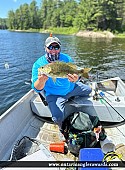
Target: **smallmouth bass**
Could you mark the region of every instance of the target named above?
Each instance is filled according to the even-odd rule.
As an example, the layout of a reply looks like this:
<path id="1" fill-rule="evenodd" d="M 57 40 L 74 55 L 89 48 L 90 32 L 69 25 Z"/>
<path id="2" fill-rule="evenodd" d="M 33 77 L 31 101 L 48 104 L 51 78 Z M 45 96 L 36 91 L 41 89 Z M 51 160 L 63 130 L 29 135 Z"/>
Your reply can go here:
<path id="1" fill-rule="evenodd" d="M 67 78 L 67 75 L 70 74 L 76 74 L 82 77 L 89 78 L 88 72 L 92 69 L 90 68 L 84 68 L 78 69 L 77 65 L 74 64 L 69 62 L 68 63 L 60 61 L 55 61 L 57 62 L 53 62 L 48 64 L 43 67 L 41 67 L 38 69 L 38 73 L 39 75 L 44 74 L 48 76 L 48 77 L 52 77 L 53 79 L 60 78 Z"/>

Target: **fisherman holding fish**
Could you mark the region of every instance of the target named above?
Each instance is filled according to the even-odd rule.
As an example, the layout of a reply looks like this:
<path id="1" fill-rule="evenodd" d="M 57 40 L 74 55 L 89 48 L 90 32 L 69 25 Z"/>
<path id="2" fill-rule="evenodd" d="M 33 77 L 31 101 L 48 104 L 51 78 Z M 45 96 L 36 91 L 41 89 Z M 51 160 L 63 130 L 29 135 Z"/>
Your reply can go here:
<path id="1" fill-rule="evenodd" d="M 62 122 L 71 114 L 70 110 L 69 112 L 66 111 L 65 104 L 68 100 L 69 98 L 77 96 L 87 96 L 91 93 L 91 89 L 89 86 L 79 82 L 79 75 L 86 77 L 87 73 L 86 74 L 86 70 L 79 70 L 77 69 L 75 64 L 71 64 L 73 63 L 73 59 L 68 55 L 61 52 L 61 44 L 60 40 L 56 37 L 51 36 L 46 39 L 45 44 L 45 55 L 41 56 L 34 64 L 32 70 L 32 88 L 39 93 L 39 92 L 44 91 L 48 105 L 52 114 L 52 119 L 59 127 L 61 132 Z"/>

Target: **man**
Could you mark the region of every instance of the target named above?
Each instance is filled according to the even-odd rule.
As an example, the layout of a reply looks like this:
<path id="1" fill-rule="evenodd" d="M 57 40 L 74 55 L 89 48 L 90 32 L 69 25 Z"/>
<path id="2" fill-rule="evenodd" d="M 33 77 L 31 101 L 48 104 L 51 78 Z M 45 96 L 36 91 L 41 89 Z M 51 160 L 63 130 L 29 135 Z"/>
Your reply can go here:
<path id="1" fill-rule="evenodd" d="M 51 37 L 53 36 L 49 37 L 48 37 L 45 42 L 45 55 L 44 55 L 37 60 L 34 64 L 32 70 L 32 88 L 38 92 L 44 90 L 46 97 L 47 102 L 49 107 L 52 114 L 52 119 L 55 123 L 59 125 L 61 131 L 61 129 L 62 123 L 66 117 L 70 115 L 72 113 L 66 113 L 65 110 L 65 104 L 68 100 L 70 98 L 76 96 L 88 96 L 91 92 L 91 88 L 88 86 L 80 82 L 78 82 L 79 78 L 80 77 L 76 74 L 69 74 L 68 73 L 67 78 L 57 78 L 55 83 L 52 79 L 52 78 L 44 74 L 38 75 L 38 68 L 42 66 L 44 66 L 50 63 L 59 60 L 57 61 L 69 62 L 73 62 L 72 58 L 66 54 L 61 53 L 61 44 L 60 40 L 56 37 Z"/>

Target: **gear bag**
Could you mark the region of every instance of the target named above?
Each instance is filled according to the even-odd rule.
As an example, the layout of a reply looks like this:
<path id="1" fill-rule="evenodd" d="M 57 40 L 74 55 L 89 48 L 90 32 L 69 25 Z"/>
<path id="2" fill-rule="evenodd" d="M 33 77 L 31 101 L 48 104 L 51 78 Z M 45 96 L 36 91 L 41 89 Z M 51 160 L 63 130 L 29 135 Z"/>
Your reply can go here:
<path id="1" fill-rule="evenodd" d="M 86 113 L 80 112 L 76 112 L 78 113 L 73 113 L 73 115 L 71 115 L 64 121 L 62 126 L 63 132 L 64 135 L 67 141 L 68 148 L 70 151 L 72 153 L 77 156 L 78 156 L 80 148 L 85 148 L 96 147 L 100 140 L 104 140 L 106 137 L 105 131 L 103 127 L 102 127 L 98 117 L 97 116 L 93 116 L 89 115 Z"/>

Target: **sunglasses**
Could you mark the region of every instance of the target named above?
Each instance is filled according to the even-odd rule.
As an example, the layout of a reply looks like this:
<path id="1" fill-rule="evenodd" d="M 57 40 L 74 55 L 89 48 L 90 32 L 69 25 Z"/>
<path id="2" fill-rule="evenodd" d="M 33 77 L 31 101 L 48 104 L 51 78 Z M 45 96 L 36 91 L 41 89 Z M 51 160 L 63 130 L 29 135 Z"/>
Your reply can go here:
<path id="1" fill-rule="evenodd" d="M 54 50 L 59 50 L 60 48 L 60 46 L 58 45 L 54 46 L 50 45 L 51 46 L 47 47 L 49 50 L 56 49 Z"/>

